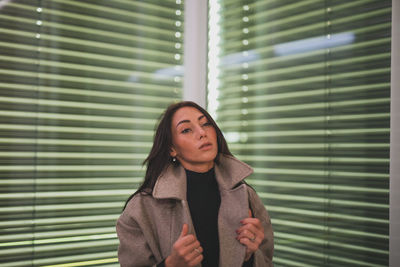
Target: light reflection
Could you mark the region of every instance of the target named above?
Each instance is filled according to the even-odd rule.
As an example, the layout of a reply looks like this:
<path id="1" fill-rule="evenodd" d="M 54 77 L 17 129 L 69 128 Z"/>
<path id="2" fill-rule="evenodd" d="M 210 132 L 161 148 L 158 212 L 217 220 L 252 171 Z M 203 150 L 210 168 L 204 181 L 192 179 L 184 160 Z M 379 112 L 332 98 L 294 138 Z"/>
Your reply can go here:
<path id="1" fill-rule="evenodd" d="M 0 10 L 2 8 L 10 2 L 12 1 L 10 0 L 1 0 L 0 3 Z"/>
<path id="2" fill-rule="evenodd" d="M 217 110 L 219 106 L 219 93 L 220 79 L 219 77 L 220 71 L 219 67 L 220 63 L 220 43 L 221 39 L 220 14 L 221 7 L 219 1 L 209 1 L 209 24 L 208 22 L 209 30 L 208 55 L 208 83 L 207 87 L 208 91 L 207 100 L 207 107 L 210 114 L 217 121 Z"/>
<path id="3" fill-rule="evenodd" d="M 326 36 L 322 36 L 305 39 L 279 44 L 274 47 L 274 51 L 276 55 L 281 56 L 296 54 L 317 50 L 334 47 L 340 46 L 352 43 L 355 41 L 355 37 L 354 33 L 348 32 L 343 33 L 335 34 L 330 34 Z"/>
<path id="4" fill-rule="evenodd" d="M 183 77 L 184 71 L 184 69 L 182 65 L 177 65 L 172 67 L 160 69 L 156 71 L 155 70 L 154 77 L 155 79 L 162 80 L 170 79 L 172 77 Z"/>
<path id="5" fill-rule="evenodd" d="M 261 57 L 260 56 L 256 51 L 252 50 L 247 50 L 249 51 L 235 53 L 225 56 L 221 59 L 221 66 L 225 67 L 233 67 L 238 64 L 244 63 L 248 63 L 259 59 Z"/>
<path id="6" fill-rule="evenodd" d="M 247 142 L 248 138 L 248 136 L 246 133 L 240 132 L 223 132 L 223 134 L 225 138 L 228 143 L 236 143 L 243 142 L 241 143 Z"/>

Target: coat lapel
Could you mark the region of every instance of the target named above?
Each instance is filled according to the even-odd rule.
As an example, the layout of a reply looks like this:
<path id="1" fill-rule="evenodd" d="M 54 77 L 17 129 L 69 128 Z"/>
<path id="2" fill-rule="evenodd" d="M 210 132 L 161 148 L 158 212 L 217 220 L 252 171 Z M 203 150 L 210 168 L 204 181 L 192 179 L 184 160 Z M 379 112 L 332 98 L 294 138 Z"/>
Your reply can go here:
<path id="1" fill-rule="evenodd" d="M 186 175 L 185 171 L 183 167 L 179 166 L 170 165 L 158 178 L 155 185 L 153 189 L 153 197 L 157 199 L 169 199 L 186 200 L 186 194 L 187 186 Z"/>
<path id="2" fill-rule="evenodd" d="M 172 215 L 170 229 L 171 240 L 170 247 L 171 248 L 180 235 L 182 230 L 183 224 L 187 224 L 189 228 L 188 234 L 192 234 L 196 236 L 195 230 L 193 224 L 191 217 L 186 195 L 187 187 L 186 173 L 183 167 L 179 166 L 177 167 L 170 165 L 160 176 L 157 181 L 154 187 L 153 192 L 153 197 L 157 199 L 174 199 L 180 202 L 181 205 L 175 205 L 175 209 Z M 202 267 L 199 265 L 195 267 Z"/>
<path id="3" fill-rule="evenodd" d="M 236 159 L 229 157 L 219 157 L 219 163 L 215 168 L 216 178 L 218 183 L 221 197 L 221 204 L 219 212 L 218 221 L 220 249 L 220 266 L 223 267 L 227 266 L 231 267 L 238 266 L 242 266 L 242 263 L 245 257 L 246 248 L 236 239 L 236 231 L 241 225 L 240 221 L 248 216 L 248 209 L 249 209 L 247 189 L 245 184 L 240 184 L 241 181 L 252 173 L 252 169 L 248 166 L 242 163 L 238 164 Z"/>
<path id="4" fill-rule="evenodd" d="M 221 191 L 221 203 L 218 221 L 220 249 L 220 267 L 231 266 L 240 266 L 245 256 L 245 247 L 236 240 L 236 231 L 241 225 L 240 221 L 248 216 L 248 204 L 246 186 L 244 184 L 232 190 L 228 191 Z"/>

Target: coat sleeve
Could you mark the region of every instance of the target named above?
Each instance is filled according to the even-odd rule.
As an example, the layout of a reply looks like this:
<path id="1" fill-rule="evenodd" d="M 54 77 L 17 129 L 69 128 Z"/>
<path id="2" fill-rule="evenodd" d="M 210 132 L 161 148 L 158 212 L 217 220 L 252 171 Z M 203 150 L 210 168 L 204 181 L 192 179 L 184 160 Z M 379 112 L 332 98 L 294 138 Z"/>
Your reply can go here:
<path id="1" fill-rule="evenodd" d="M 155 258 L 145 238 L 145 236 L 142 230 L 136 221 L 125 210 L 121 215 L 117 221 L 116 228 L 117 234 L 119 239 L 118 256 L 119 262 L 121 267 L 135 267 L 144 266 L 148 267 L 151 266 L 155 267 L 158 266 Z"/>
<path id="2" fill-rule="evenodd" d="M 268 213 L 264 205 L 254 189 L 248 186 L 249 200 L 250 206 L 253 212 L 253 216 L 259 219 L 262 223 L 264 230 L 264 239 L 260 245 L 259 249 L 254 253 L 254 267 L 265 266 L 272 267 L 273 265 L 272 261 L 274 249 L 274 242 L 273 231 L 271 221 Z"/>

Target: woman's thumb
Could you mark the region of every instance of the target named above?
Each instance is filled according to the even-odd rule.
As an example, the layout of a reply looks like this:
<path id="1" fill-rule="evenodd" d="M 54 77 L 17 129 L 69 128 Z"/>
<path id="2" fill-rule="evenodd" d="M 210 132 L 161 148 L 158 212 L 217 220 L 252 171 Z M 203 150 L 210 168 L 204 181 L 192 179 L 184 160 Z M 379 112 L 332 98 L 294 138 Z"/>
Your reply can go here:
<path id="1" fill-rule="evenodd" d="M 188 225 L 187 224 L 183 224 L 182 230 L 180 236 L 181 237 L 183 237 L 187 235 L 188 233 Z"/>

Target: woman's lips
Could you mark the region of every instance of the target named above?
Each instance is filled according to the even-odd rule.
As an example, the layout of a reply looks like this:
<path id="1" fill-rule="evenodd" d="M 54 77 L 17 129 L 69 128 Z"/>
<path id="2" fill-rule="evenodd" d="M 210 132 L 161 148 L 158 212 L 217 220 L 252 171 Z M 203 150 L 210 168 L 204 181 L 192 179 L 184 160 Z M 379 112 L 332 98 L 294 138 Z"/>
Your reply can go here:
<path id="1" fill-rule="evenodd" d="M 208 150 L 212 148 L 212 144 L 210 143 L 206 143 L 202 144 L 199 148 L 201 150 Z"/>

